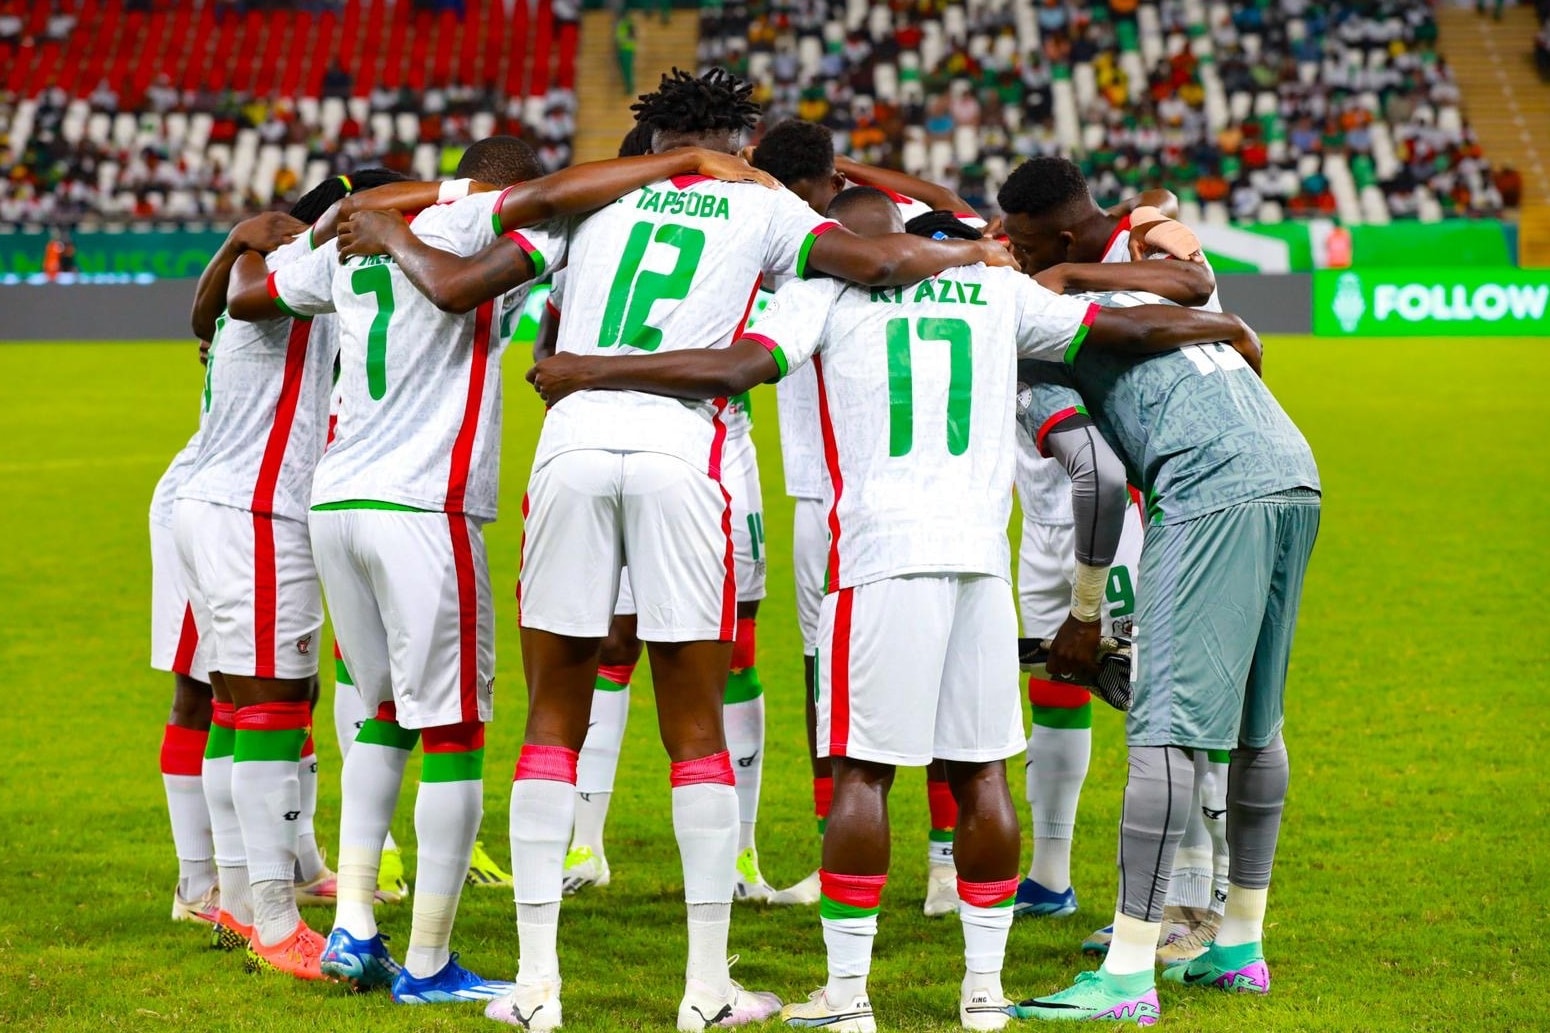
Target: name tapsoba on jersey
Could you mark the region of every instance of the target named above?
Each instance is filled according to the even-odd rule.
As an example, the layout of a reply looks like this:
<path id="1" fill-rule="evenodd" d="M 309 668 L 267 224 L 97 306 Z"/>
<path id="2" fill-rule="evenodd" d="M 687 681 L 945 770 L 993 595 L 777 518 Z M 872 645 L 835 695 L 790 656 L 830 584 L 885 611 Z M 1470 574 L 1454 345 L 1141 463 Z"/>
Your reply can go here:
<path id="1" fill-rule="evenodd" d="M 575 224 L 570 239 L 571 262 L 578 268 L 615 270 L 614 275 L 575 277 L 566 286 L 566 316 L 561 320 L 557 351 L 594 355 L 720 347 L 730 344 L 744 325 L 764 274 L 803 276 L 812 242 L 836 224 L 820 217 L 788 191 L 683 176 L 638 190 Z M 726 433 L 725 398 L 711 403 L 684 401 L 646 393 L 579 391 L 553 406 L 544 421 L 534 467 L 575 448 L 657 452 L 672 455 L 717 476 Z"/>
<path id="2" fill-rule="evenodd" d="M 314 472 L 327 435 L 330 385 L 337 344 L 333 319 L 281 318 L 248 323 L 221 315 L 208 353 L 199 451 L 194 465 L 177 496 L 299 520 L 306 518 Z M 265 256 L 270 272 L 296 267 L 312 259 L 305 235 Z"/>
<path id="3" fill-rule="evenodd" d="M 1015 368 L 1018 355 L 1057 360 L 1070 349 L 1078 349 L 1097 308 L 1088 302 L 1056 296 L 1014 270 L 973 265 L 905 287 L 869 288 L 826 280 L 783 287 L 750 336 L 768 347 L 785 375 L 812 358 L 830 500 L 829 590 L 910 573 L 941 572 L 1011 576 L 1006 528 L 1011 503 Z"/>
<path id="4" fill-rule="evenodd" d="M 336 242 L 330 241 L 306 260 L 270 275 L 270 292 L 279 304 L 298 313 L 338 311 L 340 342 L 340 401 L 334 439 L 318 466 L 312 496 L 313 506 L 367 500 L 495 519 L 501 430 L 501 357 L 512 316 L 521 312 L 529 284 L 462 314 L 443 312 L 422 295 L 391 258 L 371 256 L 338 263 Z M 429 245 L 468 257 L 497 240 L 499 194 L 487 192 L 421 211 L 411 223 L 415 234 Z M 531 228 L 509 235 L 528 253 L 539 277 L 564 259 L 565 234 L 543 228 Z"/>
<path id="5" fill-rule="evenodd" d="M 1073 387 L 1080 392 L 1094 421 L 1126 465 L 1130 482 L 1143 489 L 1148 522 L 1174 524 L 1243 502 L 1299 487 L 1319 489 L 1318 471 L 1308 443 L 1269 390 L 1238 353 L 1227 344 L 1195 345 L 1138 359 L 1090 349 L 1079 351 L 1068 365 L 1032 364 L 1023 367 L 1024 375 Z M 1105 292 L 1079 296 L 1109 308 L 1169 302 L 1145 292 Z"/>

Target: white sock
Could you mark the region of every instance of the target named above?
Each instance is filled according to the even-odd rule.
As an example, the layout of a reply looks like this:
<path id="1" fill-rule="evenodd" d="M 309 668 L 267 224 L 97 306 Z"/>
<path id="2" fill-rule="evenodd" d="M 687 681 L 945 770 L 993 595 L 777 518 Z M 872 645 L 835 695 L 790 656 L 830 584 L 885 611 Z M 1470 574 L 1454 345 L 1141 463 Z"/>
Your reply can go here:
<path id="1" fill-rule="evenodd" d="M 297 859 L 298 881 L 309 884 L 326 873 L 327 867 L 317 842 L 315 826 L 315 816 L 317 800 L 318 766 L 315 750 L 305 750 L 298 765 L 301 805 L 301 813 L 297 830 Z"/>
<path id="2" fill-rule="evenodd" d="M 612 793 L 605 792 L 586 793 L 577 791 L 575 795 L 574 825 L 571 844 L 573 848 L 586 847 L 599 857 L 604 857 L 603 834 Z"/>
<path id="3" fill-rule="evenodd" d="M 1035 724 L 1029 738 L 1026 771 L 1026 788 L 1032 814 L 1034 850 L 1029 876 L 1048 889 L 1058 892 L 1071 887 L 1070 866 L 1071 845 L 1081 789 L 1090 764 L 1091 728 L 1056 728 Z"/>
<path id="4" fill-rule="evenodd" d="M 723 716 L 726 742 L 733 768 L 740 826 L 737 852 L 755 847 L 755 831 L 758 813 L 764 758 L 765 718 L 765 701 L 762 693 L 753 699 L 724 705 Z"/>
<path id="5" fill-rule="evenodd" d="M 186 901 L 198 901 L 216 883 L 216 867 L 214 859 L 211 819 L 204 792 L 202 775 L 184 775 L 162 774 L 175 849 L 179 862 L 179 895 Z"/>
<path id="6" fill-rule="evenodd" d="M 620 756 L 621 746 L 626 731 L 629 709 L 630 691 L 627 685 L 594 690 L 589 728 L 576 764 L 576 791 L 585 794 L 608 794 L 613 791 Z M 613 682 L 599 676 L 597 685 L 615 686 Z"/>
<path id="7" fill-rule="evenodd" d="M 1233 885 L 1228 888 L 1225 910 L 1220 929 L 1215 938 L 1215 944 L 1225 947 L 1261 942 L 1263 923 L 1267 904 L 1268 888 L 1251 889 Z"/>
<path id="8" fill-rule="evenodd" d="M 1191 813 L 1182 839 L 1176 851 L 1168 892 L 1165 903 L 1172 906 L 1205 909 L 1211 904 L 1212 874 L 1212 843 L 1205 816 L 1202 809 L 1206 787 L 1200 773 L 1204 751 L 1196 751 L 1196 764 L 1197 774 Z"/>
<path id="9" fill-rule="evenodd" d="M 874 914 L 865 917 L 837 919 L 822 918 L 821 922 L 826 949 L 828 977 L 825 989 L 827 999 L 831 1004 L 841 1007 L 848 1006 L 855 997 L 866 995 L 873 945 L 877 934 L 878 916 Z"/>
<path id="10" fill-rule="evenodd" d="M 1229 765 L 1228 761 L 1212 762 L 1202 751 L 1197 751 L 1197 784 L 1201 784 L 1200 799 L 1203 821 L 1210 838 L 1212 853 L 1212 874 L 1210 908 L 1219 915 L 1223 913 L 1228 892 L 1230 854 L 1227 837 L 1226 802 Z"/>
<path id="11" fill-rule="evenodd" d="M 1141 972 L 1151 973 L 1155 969 L 1157 944 L 1161 933 L 1161 923 L 1147 922 L 1116 912 L 1114 920 L 1113 934 L 1108 953 L 1102 965 L 1103 969 L 1114 975 L 1128 975 Z"/>
<path id="12" fill-rule="evenodd" d="M 342 758 L 347 758 L 365 721 L 373 716 L 367 709 L 359 694 L 352 684 L 340 680 L 336 683 L 333 704 L 333 716 L 337 741 Z M 339 661 L 336 669 L 343 670 L 343 663 Z"/>
<path id="13" fill-rule="evenodd" d="M 995 907 L 981 907 L 964 902 L 960 906 L 960 919 L 964 936 L 966 972 L 962 987 L 965 992 L 980 989 L 988 990 L 996 997 L 1002 996 L 1001 973 L 1004 963 L 1006 945 L 1013 918 L 1013 908 L 1009 906 Z"/>
<path id="14" fill-rule="evenodd" d="M 252 924 L 251 898 L 244 846 L 240 827 L 232 797 L 231 776 L 233 757 L 227 756 L 205 758 L 202 776 L 210 822 L 213 848 L 221 894 L 221 907 L 237 921 L 245 925 Z"/>
<path id="15" fill-rule="evenodd" d="M 363 940 L 377 934 L 374 908 L 380 860 L 415 735 L 385 721 L 368 738 L 394 740 L 398 745 L 385 745 L 376 741 L 358 742 L 345 758 L 341 775 L 342 795 L 337 899 L 334 925 Z"/>
<path id="16" fill-rule="evenodd" d="M 560 977 L 557 950 L 557 934 L 566 846 L 576 815 L 575 767 L 577 754 L 563 748 L 525 746 L 512 787 L 509 824 L 519 941 L 518 984 L 528 986 L 557 983 Z"/>
<path id="17" fill-rule="evenodd" d="M 734 886 L 737 845 L 737 795 L 732 785 L 717 781 L 689 781 L 679 773 L 693 766 L 718 764 L 715 758 L 702 758 L 673 766 L 672 815 L 684 876 L 686 902 L 689 906 L 687 979 L 701 981 L 713 994 L 726 994 L 730 983 L 726 947 Z M 729 765 L 727 754 L 723 753 L 719 763 Z"/>
<path id="18" fill-rule="evenodd" d="M 282 879 L 254 880 L 251 885 L 254 936 L 262 945 L 272 946 L 284 940 L 294 932 L 301 919 L 295 898 L 295 883 L 292 877 Z"/>
<path id="19" fill-rule="evenodd" d="M 474 844 L 482 818 L 482 776 L 477 778 L 421 782 L 417 795 L 414 826 L 418 845 L 416 886 L 413 898 L 413 917 L 410 940 L 404 963 L 406 970 L 417 979 L 432 976 L 445 967 L 450 957 L 450 937 Z"/>

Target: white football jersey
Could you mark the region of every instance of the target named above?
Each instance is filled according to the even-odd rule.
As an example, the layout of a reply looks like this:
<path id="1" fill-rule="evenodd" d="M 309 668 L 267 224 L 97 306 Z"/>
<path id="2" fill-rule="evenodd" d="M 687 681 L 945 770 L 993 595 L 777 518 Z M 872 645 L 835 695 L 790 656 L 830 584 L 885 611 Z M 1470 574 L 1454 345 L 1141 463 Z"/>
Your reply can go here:
<path id="1" fill-rule="evenodd" d="M 177 497 L 215 503 L 305 521 L 314 470 L 326 439 L 332 372 L 338 345 L 332 319 L 284 318 L 247 322 L 221 315 L 207 359 L 204 426 L 199 454 Z M 265 256 L 270 275 L 307 261 L 311 257 L 305 235 Z"/>
<path id="2" fill-rule="evenodd" d="M 818 417 L 816 381 L 810 367 L 804 366 L 782 380 L 777 387 L 777 411 L 786 494 L 792 498 L 822 499 L 827 485 Z M 917 199 L 889 191 L 884 191 L 894 200 L 905 222 L 933 210 L 930 205 Z M 974 213 L 953 213 L 971 226 L 982 227 L 986 224 Z M 776 282 L 772 285 L 777 289 L 785 284 Z"/>
<path id="3" fill-rule="evenodd" d="M 1027 520 L 1043 525 L 1066 526 L 1073 522 L 1070 494 L 1070 481 L 1065 469 L 1058 460 L 1041 456 L 1020 423 L 1017 430 L 1017 487 L 1020 504 Z M 1101 261 L 1105 263 L 1129 262 L 1130 221 L 1128 215 L 1120 221 L 1110 238 Z M 1202 308 L 1217 312 L 1221 311 L 1219 294 L 1214 290 L 1212 296 Z"/>
<path id="4" fill-rule="evenodd" d="M 957 269 L 906 287 L 870 288 L 829 280 L 792 284 L 782 289 L 749 337 L 767 346 L 784 374 L 812 358 L 830 499 L 828 584 L 831 590 L 912 573 L 968 573 L 1010 578 L 1007 528 L 1014 468 L 1015 367 L 1018 356 L 1058 361 L 1085 335 L 1098 309 L 1088 302 L 1055 295 L 1015 270 L 979 265 Z"/>
<path id="5" fill-rule="evenodd" d="M 199 449 L 203 427 L 204 410 L 202 402 L 199 412 L 200 422 L 186 444 L 174 457 L 156 484 L 150 505 L 149 518 L 152 524 L 170 529 L 173 522 L 173 502 L 192 468 Z"/>
<path id="6" fill-rule="evenodd" d="M 494 519 L 496 515 L 501 421 L 501 354 L 507 337 L 499 331 L 510 313 L 526 302 L 526 285 L 463 315 L 444 312 L 423 296 L 389 257 L 373 256 L 338 263 L 337 242 L 328 242 L 304 262 L 282 269 L 271 277 L 270 292 L 283 306 L 300 313 L 337 311 L 340 340 L 340 402 L 334 438 L 317 469 L 312 492 L 313 506 L 373 502 Z M 495 212 L 501 195 L 488 191 L 421 211 L 411 223 L 416 236 L 432 246 L 467 257 L 496 241 L 499 228 Z M 509 234 L 530 255 L 538 275 L 564 259 L 565 235 L 538 228 Z"/>
<path id="7" fill-rule="evenodd" d="M 587 272 L 568 281 L 557 349 L 566 352 L 600 356 L 721 347 L 730 344 L 744 326 L 763 275 L 802 275 L 813 240 L 833 226 L 788 191 L 690 176 L 677 177 L 634 192 L 577 223 L 570 234 L 570 268 Z M 727 429 L 723 416 L 728 401 L 696 402 L 637 392 L 581 391 L 560 400 L 545 418 L 535 458 L 535 469 L 566 450 L 656 451 L 678 457 L 717 477 Z"/>

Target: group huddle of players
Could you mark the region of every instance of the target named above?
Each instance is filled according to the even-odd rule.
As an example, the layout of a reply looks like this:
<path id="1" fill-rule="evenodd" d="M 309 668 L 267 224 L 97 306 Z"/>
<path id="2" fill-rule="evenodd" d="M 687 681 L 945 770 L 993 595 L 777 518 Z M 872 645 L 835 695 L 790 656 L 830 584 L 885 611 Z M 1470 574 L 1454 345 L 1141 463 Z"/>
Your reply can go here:
<path id="1" fill-rule="evenodd" d="M 172 917 L 210 921 L 217 946 L 245 949 L 249 967 L 388 989 L 403 1004 L 485 1000 L 487 1017 L 537 1030 L 562 1025 L 557 934 L 562 896 L 610 881 L 602 833 L 625 727 L 630 676 L 643 648 L 650 659 L 684 878 L 689 953 L 679 1030 L 765 1021 L 867 1033 L 876 1028 L 866 980 L 889 861 L 888 795 L 897 766 L 927 767 L 931 822 L 926 914 L 959 914 L 966 951 L 958 1014 L 966 1029 L 997 1030 L 1013 1018 L 1157 1021 L 1156 976 L 1241 993 L 1269 990 L 1260 933 L 1288 771 L 1281 731 L 1285 668 L 1319 511 L 1318 474 L 1305 441 L 1258 378 L 1259 339 L 1217 303 L 1214 276 L 1164 193 L 1101 211 L 1069 161 L 1034 158 L 1012 173 L 997 198 L 1005 223 L 990 228 L 946 189 L 839 159 L 824 128 L 793 120 L 768 129 L 744 162 L 737 148 L 760 116 L 747 84 L 718 69 L 699 78 L 677 72 L 641 100 L 620 157 L 543 176 L 525 143 L 499 136 L 471 146 L 451 183 L 411 183 L 381 169 L 328 180 L 281 214 L 241 223 L 200 278 L 192 325 L 209 346 L 199 429 L 159 483 L 152 507 L 154 663 L 178 679 L 161 759 L 181 872 Z M 462 887 L 507 880 L 476 842 L 482 816 L 484 724 L 492 718 L 495 613 L 482 530 L 495 517 L 501 428 L 501 353 L 533 282 L 554 280 L 528 379 L 548 406 L 525 496 L 518 608 L 529 715 L 511 793 L 510 836 L 519 954 L 515 981 L 487 979 L 462 967 L 449 946 Z M 746 392 L 775 381 L 787 492 L 796 499 L 794 553 L 821 864 L 806 880 L 777 891 L 761 875 L 754 836 L 764 747 L 764 700 L 755 662 L 755 617 L 766 586 L 762 507 Z M 1133 692 L 1115 919 L 1083 944 L 1105 961 L 1063 991 L 1014 1003 L 1000 983 L 1012 917 L 1074 913 L 1069 860 L 1078 798 L 1088 765 L 1093 683 L 1107 635 L 1131 640 Z M 828 957 L 828 981 L 802 1003 L 743 988 L 729 974 L 728 935 L 733 899 L 818 905 Z M 335 713 L 344 759 L 338 874 L 327 869 L 312 827 L 317 773 L 310 737 L 325 593 L 342 655 Z M 389 828 L 409 753 L 422 744 L 412 929 L 400 964 L 377 931 L 374 908 L 407 892 Z M 1014 485 L 1025 513 L 1018 581 L 1023 634 L 1048 640 L 1048 664 L 1029 684 L 1034 730 L 1024 737 L 1008 524 Z M 1025 879 L 1004 761 L 1027 749 L 1035 859 Z M 306 926 L 297 901 L 335 904 L 327 937 Z"/>

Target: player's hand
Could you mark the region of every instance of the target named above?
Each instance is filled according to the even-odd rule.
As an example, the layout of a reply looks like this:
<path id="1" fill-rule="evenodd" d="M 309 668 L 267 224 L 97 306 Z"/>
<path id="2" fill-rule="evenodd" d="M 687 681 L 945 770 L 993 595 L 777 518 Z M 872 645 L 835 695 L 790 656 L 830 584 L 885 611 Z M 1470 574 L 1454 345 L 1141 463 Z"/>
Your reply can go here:
<path id="1" fill-rule="evenodd" d="M 407 224 L 401 213 L 394 210 L 387 211 L 368 210 L 357 213 L 339 225 L 337 235 L 340 262 L 352 257 L 390 254 L 388 244 L 394 239 L 395 234 L 408 231 Z"/>
<path id="2" fill-rule="evenodd" d="M 1086 685 L 1095 684 L 1098 672 L 1098 651 L 1100 643 L 1101 621 L 1083 621 L 1069 614 L 1051 644 L 1046 667 L 1053 680 L 1070 681 Z"/>
<path id="3" fill-rule="evenodd" d="M 207 365 L 211 342 L 200 339 L 198 352 L 201 365 Z"/>
<path id="4" fill-rule="evenodd" d="M 1002 215 L 996 215 L 987 224 L 982 231 L 983 236 L 1005 242 L 1006 232 L 1004 226 L 1004 219 Z"/>
<path id="5" fill-rule="evenodd" d="M 595 360 L 591 357 L 561 352 L 539 362 L 528 371 L 526 378 L 547 406 L 553 406 L 574 392 L 590 387 L 588 375 Z"/>
<path id="6" fill-rule="evenodd" d="M 989 267 L 1005 267 L 1020 271 L 1020 266 L 1008 248 L 999 241 L 991 238 L 984 238 L 973 243 L 980 245 L 982 254 L 981 261 Z"/>
<path id="7" fill-rule="evenodd" d="M 698 174 L 722 181 L 755 183 L 770 189 L 779 189 L 781 185 L 775 178 L 764 172 L 752 167 L 743 157 L 701 148 L 698 155 Z"/>
<path id="8" fill-rule="evenodd" d="M 253 251 L 268 253 L 289 242 L 308 228 L 307 224 L 283 212 L 265 212 L 240 222 L 230 233 L 230 242 L 241 251 Z"/>
<path id="9" fill-rule="evenodd" d="M 1204 263 L 1204 257 L 1201 243 L 1197 235 L 1185 225 L 1172 219 L 1163 219 L 1132 227 L 1129 242 L 1131 260 L 1141 260 L 1151 253 L 1162 252 L 1174 258 Z"/>
<path id="10" fill-rule="evenodd" d="M 1064 294 L 1068 287 L 1068 282 L 1065 263 L 1058 263 L 1044 269 L 1034 275 L 1033 279 L 1042 286 L 1056 294 Z"/>
<path id="11" fill-rule="evenodd" d="M 1251 369 L 1262 378 L 1263 345 L 1253 328 L 1239 317 L 1233 316 L 1241 327 L 1240 332 L 1227 342 L 1245 359 Z"/>

